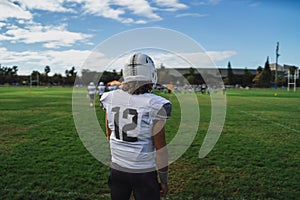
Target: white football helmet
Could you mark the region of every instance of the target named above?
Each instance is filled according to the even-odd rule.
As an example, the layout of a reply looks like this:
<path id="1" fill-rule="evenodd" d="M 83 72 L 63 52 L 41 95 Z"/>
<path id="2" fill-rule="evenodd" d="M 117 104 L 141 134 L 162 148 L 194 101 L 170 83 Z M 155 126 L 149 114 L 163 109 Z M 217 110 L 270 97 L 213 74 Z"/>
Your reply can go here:
<path id="1" fill-rule="evenodd" d="M 129 63 L 124 66 L 123 70 L 123 74 L 124 82 L 139 81 L 149 81 L 156 85 L 157 81 L 157 73 L 153 60 L 148 56 L 144 54 L 138 53 L 131 56 Z"/>

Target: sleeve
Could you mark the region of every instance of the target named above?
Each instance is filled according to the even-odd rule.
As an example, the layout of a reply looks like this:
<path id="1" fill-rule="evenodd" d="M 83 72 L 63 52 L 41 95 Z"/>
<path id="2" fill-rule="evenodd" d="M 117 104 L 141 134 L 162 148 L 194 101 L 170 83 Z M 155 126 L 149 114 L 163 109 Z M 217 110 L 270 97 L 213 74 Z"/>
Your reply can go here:
<path id="1" fill-rule="evenodd" d="M 172 108 L 172 104 L 169 102 L 167 103 L 165 103 L 158 112 L 157 115 L 158 118 L 164 119 L 168 119 L 171 115 Z"/>
<path id="2" fill-rule="evenodd" d="M 109 99 L 108 101 L 109 97 L 109 93 L 103 93 L 103 94 L 100 99 L 100 107 L 104 109 L 105 110 L 107 110 L 108 103 Z"/>
<path id="3" fill-rule="evenodd" d="M 172 104 L 167 100 L 161 97 L 157 97 L 159 98 L 155 98 L 155 100 L 150 104 L 152 104 L 152 108 L 153 110 L 151 114 L 153 120 L 167 120 L 171 115 L 172 108 Z"/>

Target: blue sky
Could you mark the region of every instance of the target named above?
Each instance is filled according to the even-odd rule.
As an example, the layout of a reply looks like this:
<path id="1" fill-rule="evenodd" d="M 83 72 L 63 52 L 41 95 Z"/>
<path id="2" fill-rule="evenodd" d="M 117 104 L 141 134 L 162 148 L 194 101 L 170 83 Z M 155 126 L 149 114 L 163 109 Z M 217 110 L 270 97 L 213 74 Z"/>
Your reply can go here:
<path id="1" fill-rule="evenodd" d="M 207 54 L 211 57 L 216 65 L 222 67 L 226 67 L 229 60 L 233 68 L 242 68 L 255 69 L 259 66 L 263 66 L 268 55 L 271 63 L 275 62 L 275 54 L 276 42 L 280 43 L 280 51 L 279 64 L 286 64 L 300 66 L 300 5 L 299 1 L 258 0 L 135 0 L 0 0 L 0 63 L 3 67 L 16 65 L 20 68 L 18 74 L 29 74 L 33 69 L 43 72 L 46 65 L 50 66 L 52 73 L 62 73 L 73 66 L 78 69 L 83 66 L 86 59 L 97 46 L 112 36 L 132 29 L 148 27 L 159 27 L 174 30 L 186 35 L 202 46 Z M 103 53 L 101 58 L 108 60 L 115 59 Z M 90 70 L 97 70 L 96 66 Z"/>

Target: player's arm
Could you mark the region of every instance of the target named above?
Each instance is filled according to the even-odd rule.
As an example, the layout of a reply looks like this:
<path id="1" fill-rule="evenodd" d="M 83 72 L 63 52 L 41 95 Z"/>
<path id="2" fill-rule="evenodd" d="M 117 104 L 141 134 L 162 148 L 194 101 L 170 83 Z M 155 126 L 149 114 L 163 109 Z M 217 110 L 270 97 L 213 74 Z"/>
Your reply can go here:
<path id="1" fill-rule="evenodd" d="M 168 154 L 165 137 L 165 129 L 164 127 L 165 121 L 157 120 L 154 122 L 153 133 L 153 142 L 156 149 L 156 162 L 160 179 L 161 185 L 161 196 L 166 197 L 166 195 L 168 191 Z"/>
<path id="2" fill-rule="evenodd" d="M 153 134 L 153 139 L 154 145 L 156 149 L 157 154 L 156 156 L 157 166 L 159 171 L 167 171 L 168 169 L 168 155 L 166 143 L 165 134 L 165 129 L 164 127 L 165 121 L 157 120 L 154 121 Z"/>
<path id="3" fill-rule="evenodd" d="M 166 195 L 168 191 L 168 153 L 166 141 L 165 136 L 165 123 L 167 119 L 171 116 L 172 105 L 171 103 L 167 103 L 162 106 L 160 110 L 158 111 L 156 120 L 154 120 L 153 133 L 153 139 L 154 145 L 156 149 L 156 162 L 158 170 L 158 174 L 160 179 L 161 185 L 161 196 L 166 197 Z"/>
<path id="4" fill-rule="evenodd" d="M 103 94 L 100 99 L 100 108 L 101 108 L 106 112 L 105 123 L 106 131 L 106 135 L 108 140 L 110 139 L 111 131 L 111 129 L 109 127 L 108 118 L 108 114 L 106 108 L 107 110 L 107 101 L 109 101 L 109 97 L 108 94 Z"/>
<path id="5" fill-rule="evenodd" d="M 105 123 L 106 129 L 107 139 L 110 140 L 111 130 L 108 125 L 108 117 L 106 113 L 106 118 Z"/>

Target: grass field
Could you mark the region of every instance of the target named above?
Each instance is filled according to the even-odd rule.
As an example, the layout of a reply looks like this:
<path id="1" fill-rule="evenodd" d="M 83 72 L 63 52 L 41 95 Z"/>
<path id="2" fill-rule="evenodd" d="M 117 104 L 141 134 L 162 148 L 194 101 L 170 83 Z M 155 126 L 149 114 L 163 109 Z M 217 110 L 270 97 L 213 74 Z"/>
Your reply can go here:
<path id="1" fill-rule="evenodd" d="M 257 90 L 227 90 L 227 106 L 226 121 L 220 138 L 212 151 L 203 159 L 198 158 L 198 153 L 210 121 L 210 99 L 208 95 L 197 95 L 200 107 L 201 119 L 198 133 L 192 144 L 182 157 L 170 165 L 169 199 L 300 199 L 300 90 L 295 93 L 279 89 Z M 109 190 L 107 184 L 108 168 L 92 156 L 85 148 L 77 134 L 72 114 L 72 88 L 19 88 L 1 87 L 0 92 L 0 139 L 1 143 L 0 148 L 0 199 L 109 199 Z M 173 116 L 167 123 L 168 141 L 172 139 L 177 130 L 180 117 L 180 108 L 175 95 L 161 94 L 173 102 Z M 104 112 L 97 107 L 96 112 L 102 127 Z M 277 98 L 272 94 L 278 93 Z"/>

